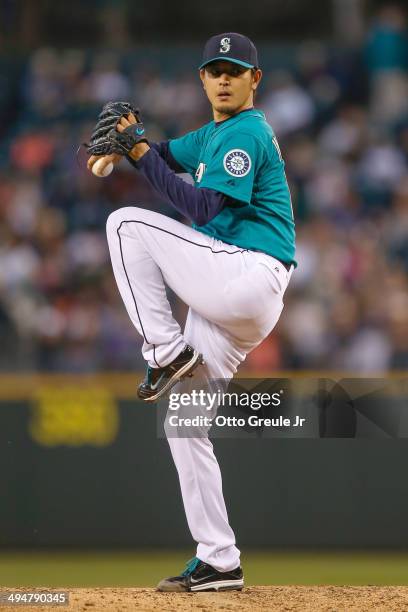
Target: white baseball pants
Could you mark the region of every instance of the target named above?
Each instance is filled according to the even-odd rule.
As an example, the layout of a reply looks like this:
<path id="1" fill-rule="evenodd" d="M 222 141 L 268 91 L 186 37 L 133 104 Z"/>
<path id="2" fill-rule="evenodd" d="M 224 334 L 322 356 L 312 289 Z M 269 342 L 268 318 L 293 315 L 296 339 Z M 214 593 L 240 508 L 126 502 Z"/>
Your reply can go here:
<path id="1" fill-rule="evenodd" d="M 136 207 L 125 207 L 112 213 L 107 220 L 107 236 L 115 279 L 130 318 L 144 341 L 142 349 L 144 358 L 153 367 L 165 367 L 189 344 L 202 353 L 206 364 L 195 371 L 193 381 L 204 383 L 213 378 L 230 379 L 248 353 L 260 343 L 276 325 L 283 307 L 283 296 L 291 275 L 279 261 L 265 254 L 247 250 L 219 241 L 163 215 Z M 229 571 L 240 564 L 240 552 L 236 546 L 234 533 L 229 524 L 223 495 L 220 469 L 208 437 L 184 438 L 167 436 L 178 473 L 186 516 L 191 533 L 197 544 L 197 557 L 221 571 Z M 173 316 L 166 294 L 165 283 L 190 307 L 183 334 Z"/>

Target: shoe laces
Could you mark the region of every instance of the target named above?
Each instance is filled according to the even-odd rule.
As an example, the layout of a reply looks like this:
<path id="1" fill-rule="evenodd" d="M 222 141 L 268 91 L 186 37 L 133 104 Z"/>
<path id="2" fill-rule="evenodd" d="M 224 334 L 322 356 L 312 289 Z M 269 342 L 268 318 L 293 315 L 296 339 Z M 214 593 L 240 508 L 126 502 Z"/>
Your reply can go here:
<path id="1" fill-rule="evenodd" d="M 187 576 L 193 573 L 193 572 L 196 568 L 200 562 L 200 558 L 194 557 L 188 561 L 186 565 L 186 568 L 182 574 L 182 576 Z"/>

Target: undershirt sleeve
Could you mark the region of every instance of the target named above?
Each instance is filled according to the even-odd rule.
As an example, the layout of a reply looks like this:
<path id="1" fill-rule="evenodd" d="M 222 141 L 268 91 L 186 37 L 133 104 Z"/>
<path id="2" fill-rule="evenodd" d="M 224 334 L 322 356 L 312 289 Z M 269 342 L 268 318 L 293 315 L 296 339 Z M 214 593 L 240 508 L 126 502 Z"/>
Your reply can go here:
<path id="1" fill-rule="evenodd" d="M 236 204 L 236 200 L 213 189 L 201 188 L 199 189 L 178 177 L 155 147 L 151 147 L 137 162 L 127 158 L 146 178 L 159 194 L 183 215 L 198 226 L 204 225 L 214 218 L 224 207 Z"/>
<path id="2" fill-rule="evenodd" d="M 171 169 L 177 173 L 187 173 L 187 169 L 182 166 L 175 158 L 172 154 L 170 148 L 170 141 L 163 141 L 158 143 L 149 143 L 150 147 L 155 149 L 160 156 L 167 164 Z M 129 160 L 132 163 L 131 157 Z"/>

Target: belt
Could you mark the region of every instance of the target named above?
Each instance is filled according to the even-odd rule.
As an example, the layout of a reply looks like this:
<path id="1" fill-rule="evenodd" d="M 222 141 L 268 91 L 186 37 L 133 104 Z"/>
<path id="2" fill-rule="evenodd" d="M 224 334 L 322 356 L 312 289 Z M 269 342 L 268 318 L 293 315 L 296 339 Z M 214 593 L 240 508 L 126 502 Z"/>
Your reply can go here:
<path id="1" fill-rule="evenodd" d="M 250 249 L 253 251 L 261 253 L 268 255 L 272 257 L 278 261 L 285 267 L 285 269 L 289 272 L 293 264 L 285 262 L 274 256 L 272 256 L 264 251 L 262 251 L 258 249 Z"/>
<path id="2" fill-rule="evenodd" d="M 292 264 L 290 263 L 283 262 L 282 260 L 278 259 L 278 260 L 285 268 L 288 272 L 289 272 L 292 266 Z M 277 259 L 276 257 L 275 259 Z"/>
<path id="3" fill-rule="evenodd" d="M 280 261 L 283 267 L 284 266 L 289 273 L 290 271 L 290 270 L 293 264 L 289 264 L 285 262 L 287 261 L 283 261 L 280 259 L 277 260 Z M 276 257 L 275 258 L 276 260 Z"/>

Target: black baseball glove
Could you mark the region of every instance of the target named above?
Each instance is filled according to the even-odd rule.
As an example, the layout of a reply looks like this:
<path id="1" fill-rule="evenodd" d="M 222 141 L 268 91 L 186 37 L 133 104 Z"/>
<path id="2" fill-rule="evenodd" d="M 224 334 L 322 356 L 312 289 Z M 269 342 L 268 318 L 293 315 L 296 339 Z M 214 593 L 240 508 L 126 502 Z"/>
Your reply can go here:
<path id="1" fill-rule="evenodd" d="M 140 118 L 140 113 L 139 109 L 135 108 L 130 104 L 125 102 L 109 102 L 103 108 L 98 118 L 98 121 L 93 131 L 89 144 L 85 144 L 89 155 L 107 155 L 112 153 L 116 153 L 122 155 L 127 155 L 136 144 L 140 142 L 148 142 L 144 134 L 145 132 L 143 124 Z M 136 119 L 136 123 L 129 126 L 121 133 L 116 130 L 117 125 L 123 116 L 126 117 L 132 112 Z"/>

